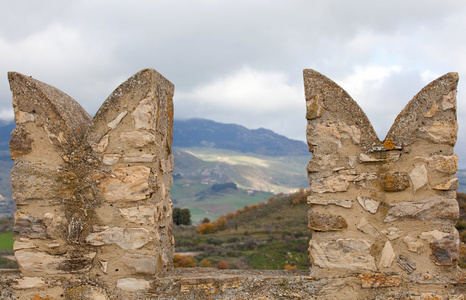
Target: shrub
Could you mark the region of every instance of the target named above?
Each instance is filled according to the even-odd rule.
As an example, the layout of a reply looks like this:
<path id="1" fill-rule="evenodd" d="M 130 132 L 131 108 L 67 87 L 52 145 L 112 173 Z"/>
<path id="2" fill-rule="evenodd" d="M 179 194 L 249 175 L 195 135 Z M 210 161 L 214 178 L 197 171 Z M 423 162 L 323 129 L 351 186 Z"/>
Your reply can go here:
<path id="1" fill-rule="evenodd" d="M 464 244 L 466 241 L 466 231 L 463 231 L 460 235 L 460 239 Z"/>
<path id="2" fill-rule="evenodd" d="M 227 228 L 227 219 L 224 217 L 220 217 L 220 218 L 216 220 L 213 224 L 215 231 L 219 231 L 224 230 Z"/>
<path id="3" fill-rule="evenodd" d="M 216 266 L 219 269 L 229 269 L 229 265 L 227 261 L 223 260 L 221 261 L 219 261 Z"/>
<path id="4" fill-rule="evenodd" d="M 462 231 L 465 229 L 466 229 L 466 221 L 463 220 L 459 220 L 456 225 L 457 226 L 455 226 L 457 230 Z"/>
<path id="5" fill-rule="evenodd" d="M 177 254 L 175 254 L 174 259 L 174 267 L 177 268 L 181 268 L 196 267 L 196 263 L 194 257 L 189 256 L 185 256 Z"/>
<path id="6" fill-rule="evenodd" d="M 200 234 L 207 234 L 214 233 L 215 231 L 214 225 L 212 223 L 208 222 L 209 223 L 203 223 L 199 225 L 196 229 L 196 231 Z"/>
<path id="7" fill-rule="evenodd" d="M 204 267 L 212 267 L 212 265 L 211 261 L 207 260 L 208 259 L 203 259 L 200 263 L 201 266 Z"/>

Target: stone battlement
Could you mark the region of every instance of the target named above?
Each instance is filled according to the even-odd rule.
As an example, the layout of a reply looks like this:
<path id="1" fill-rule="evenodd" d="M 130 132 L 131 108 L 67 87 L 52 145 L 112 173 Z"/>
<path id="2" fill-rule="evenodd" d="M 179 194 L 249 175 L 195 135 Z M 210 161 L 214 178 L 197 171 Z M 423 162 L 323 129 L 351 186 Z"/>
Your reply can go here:
<path id="1" fill-rule="evenodd" d="M 218 270 L 209 268 L 173 269 L 174 246 L 170 192 L 174 163 L 171 151 L 173 116 L 173 85 L 155 70 L 146 69 L 132 76 L 112 93 L 92 119 L 79 104 L 62 92 L 35 79 L 16 73 L 9 73 L 17 128 L 12 133 L 10 151 L 15 163 L 12 173 L 13 196 L 18 208 L 15 218 L 15 254 L 22 274 L 3 274 L 0 283 L 3 295 L 14 294 L 19 299 L 136 299 L 464 299 L 466 275 L 457 267 L 459 236 L 454 226 L 458 218 L 458 205 L 455 198 L 457 157 L 452 150 L 457 138 L 456 107 L 457 73 L 446 74 L 424 88 L 399 115 L 384 141 L 379 140 L 365 114 L 344 90 L 326 77 L 312 70 L 304 70 L 308 143 L 313 156 L 307 168 L 312 193 L 309 197 L 309 227 L 314 231 L 309 250 L 312 271 L 278 271 Z"/>

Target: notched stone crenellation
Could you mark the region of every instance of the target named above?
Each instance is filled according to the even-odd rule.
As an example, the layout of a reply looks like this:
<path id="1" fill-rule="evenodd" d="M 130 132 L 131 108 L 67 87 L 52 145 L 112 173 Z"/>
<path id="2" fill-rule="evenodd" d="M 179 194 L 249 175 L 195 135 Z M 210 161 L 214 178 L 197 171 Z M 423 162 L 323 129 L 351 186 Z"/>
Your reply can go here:
<path id="1" fill-rule="evenodd" d="M 13 98 L 16 126 L 10 142 L 11 155 L 14 161 L 12 176 L 13 195 L 19 211 L 15 214 L 15 255 L 23 275 L 33 277 L 42 276 L 47 282 L 52 280 L 68 280 L 70 274 L 83 274 L 90 278 L 99 278 L 109 295 L 124 296 L 124 292 L 130 292 L 128 286 L 136 286 L 147 275 L 154 275 L 171 269 L 174 251 L 172 225 L 170 192 L 173 168 L 166 162 L 174 162 L 171 151 L 173 116 L 173 85 L 153 69 L 145 69 L 131 77 L 112 93 L 92 119 L 80 105 L 63 92 L 30 77 L 11 72 L 9 77 Z M 69 290 L 78 291 L 97 292 L 82 285 Z"/>
<path id="2" fill-rule="evenodd" d="M 304 69 L 304 79 L 307 113 L 307 140 L 313 156 L 307 167 L 309 181 L 312 193 L 308 198 L 309 210 L 309 226 L 313 231 L 309 252 L 312 266 L 311 275 L 317 277 L 329 277 L 359 274 L 365 288 L 396 287 L 408 276 L 419 276 L 425 274 L 450 277 L 455 276 L 458 260 L 459 236 L 454 226 L 459 216 L 459 210 L 454 191 L 458 186 L 458 180 L 454 176 L 458 167 L 458 156 L 452 151 L 457 138 L 456 101 L 457 73 L 449 73 L 432 82 L 420 91 L 399 114 L 384 141 L 380 141 L 363 111 L 341 87 L 318 72 Z M 397 274 L 388 277 L 383 274 Z"/>

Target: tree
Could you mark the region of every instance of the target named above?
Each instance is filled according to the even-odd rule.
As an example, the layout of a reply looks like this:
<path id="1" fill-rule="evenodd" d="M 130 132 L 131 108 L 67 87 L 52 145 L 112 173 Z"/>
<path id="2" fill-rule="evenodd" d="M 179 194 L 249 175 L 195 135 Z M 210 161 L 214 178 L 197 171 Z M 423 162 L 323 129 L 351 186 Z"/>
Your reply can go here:
<path id="1" fill-rule="evenodd" d="M 202 220 L 201 224 L 202 223 L 210 223 L 210 219 L 206 217 Z"/>
<path id="2" fill-rule="evenodd" d="M 191 217 L 190 210 L 186 208 L 187 209 L 183 209 L 175 207 L 172 212 L 173 222 L 176 225 L 191 225 Z"/>

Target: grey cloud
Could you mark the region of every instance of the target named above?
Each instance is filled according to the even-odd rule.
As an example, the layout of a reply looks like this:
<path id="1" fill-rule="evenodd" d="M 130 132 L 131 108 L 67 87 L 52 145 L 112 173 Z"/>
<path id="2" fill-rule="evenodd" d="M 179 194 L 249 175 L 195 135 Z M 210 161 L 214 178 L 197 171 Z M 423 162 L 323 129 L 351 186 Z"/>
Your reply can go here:
<path id="1" fill-rule="evenodd" d="M 356 68 L 371 65 L 402 67 L 402 71 L 387 77 L 379 87 L 367 82 L 365 98 L 359 99 L 380 135 L 387 131 L 397 113 L 426 84 L 419 75 L 426 71 L 441 74 L 454 70 L 466 75 L 465 41 L 459 36 L 466 28 L 464 1 L 368 1 L 347 1 L 341 0 L 315 1 L 293 0 L 287 1 L 257 0 L 217 1 L 213 0 L 135 1 L 110 0 L 93 1 L 25 0 L 7 2 L 0 13 L 0 54 L 4 59 L 0 61 L 0 71 L 4 76 L 0 83 L 0 110 L 11 108 L 11 96 L 6 79 L 6 71 L 19 71 L 60 88 L 81 103 L 90 113 L 94 113 L 107 96 L 124 80 L 142 68 L 153 67 L 174 83 L 179 117 L 202 116 L 219 121 L 235 122 L 251 128 L 262 127 L 269 128 L 292 137 L 303 139 L 305 122 L 301 116 L 305 107 L 293 102 L 287 111 L 256 111 L 245 114 L 242 109 L 222 109 L 221 96 L 218 105 L 211 106 L 197 102 L 186 102 L 181 96 L 191 94 L 200 87 L 210 85 L 220 78 L 227 77 L 246 66 L 259 72 L 285 74 L 287 85 L 302 89 L 302 68 L 313 68 L 338 82 L 354 74 Z M 461 76 L 458 97 L 458 107 L 466 106 L 462 96 L 466 93 Z M 459 109 L 460 135 L 465 137 L 462 123 L 466 118 L 466 111 Z M 457 152 L 466 152 L 466 142 L 459 140 Z M 369 97 L 373 104 L 365 107 Z"/>

